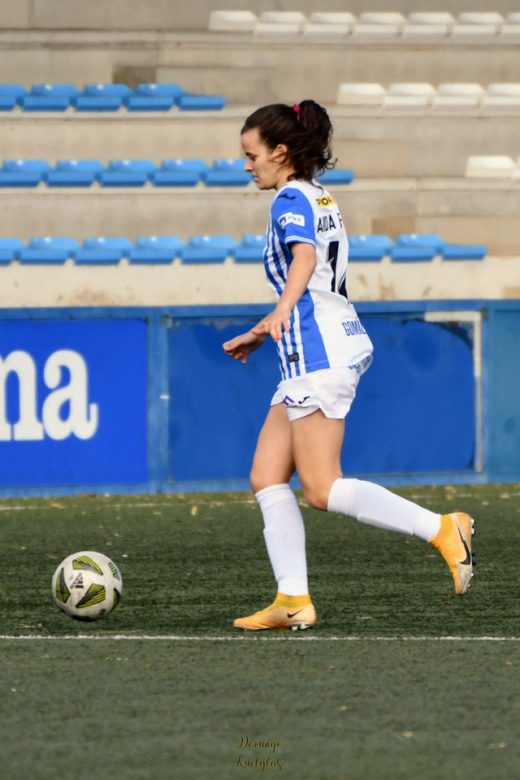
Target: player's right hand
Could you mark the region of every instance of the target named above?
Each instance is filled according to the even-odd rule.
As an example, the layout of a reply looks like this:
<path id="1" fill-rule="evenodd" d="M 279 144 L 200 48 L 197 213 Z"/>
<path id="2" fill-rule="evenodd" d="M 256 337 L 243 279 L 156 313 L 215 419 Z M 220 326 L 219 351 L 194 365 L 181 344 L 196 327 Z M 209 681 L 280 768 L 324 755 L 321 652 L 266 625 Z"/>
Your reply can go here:
<path id="1" fill-rule="evenodd" d="M 241 334 L 226 342 L 222 345 L 225 352 L 234 359 L 239 360 L 244 364 L 251 353 L 261 346 L 267 336 L 267 333 L 257 334 L 251 330 Z"/>

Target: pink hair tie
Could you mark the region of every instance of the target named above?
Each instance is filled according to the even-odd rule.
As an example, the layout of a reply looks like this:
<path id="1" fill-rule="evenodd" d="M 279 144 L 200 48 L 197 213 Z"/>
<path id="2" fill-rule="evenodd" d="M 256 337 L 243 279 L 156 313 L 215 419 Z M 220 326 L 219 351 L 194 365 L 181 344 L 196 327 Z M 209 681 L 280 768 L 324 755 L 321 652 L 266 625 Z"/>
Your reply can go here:
<path id="1" fill-rule="evenodd" d="M 298 104 L 294 104 L 292 107 L 293 110 L 298 114 L 300 110 L 300 105 Z"/>

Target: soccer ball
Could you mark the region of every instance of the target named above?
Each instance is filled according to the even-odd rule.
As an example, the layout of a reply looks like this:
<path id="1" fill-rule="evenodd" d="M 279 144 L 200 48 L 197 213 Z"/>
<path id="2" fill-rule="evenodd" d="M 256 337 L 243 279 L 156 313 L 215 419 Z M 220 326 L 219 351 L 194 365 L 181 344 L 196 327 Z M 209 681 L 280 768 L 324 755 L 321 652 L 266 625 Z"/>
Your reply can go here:
<path id="1" fill-rule="evenodd" d="M 83 551 L 70 555 L 64 559 L 57 568 L 52 579 L 52 596 L 55 603 L 67 616 L 80 621 L 95 621 L 109 614 L 117 605 L 121 599 L 123 584 L 121 574 L 117 566 L 104 554 L 92 551 Z"/>

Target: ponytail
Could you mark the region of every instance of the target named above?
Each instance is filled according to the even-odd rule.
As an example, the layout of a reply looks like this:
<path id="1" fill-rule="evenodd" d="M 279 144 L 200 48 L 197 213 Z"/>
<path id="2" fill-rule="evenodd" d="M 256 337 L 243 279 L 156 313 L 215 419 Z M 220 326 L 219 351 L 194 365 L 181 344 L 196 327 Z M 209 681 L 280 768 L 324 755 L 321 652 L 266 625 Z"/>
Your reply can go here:
<path id="1" fill-rule="evenodd" d="M 332 126 L 326 110 L 313 100 L 306 100 L 292 106 L 284 104 L 272 104 L 258 109 L 246 119 L 241 134 L 254 128 L 258 130 L 261 139 L 269 149 L 274 149 L 280 144 L 287 146 L 287 162 L 296 170 L 292 177 L 309 181 L 325 170 L 333 167 L 331 146 Z"/>

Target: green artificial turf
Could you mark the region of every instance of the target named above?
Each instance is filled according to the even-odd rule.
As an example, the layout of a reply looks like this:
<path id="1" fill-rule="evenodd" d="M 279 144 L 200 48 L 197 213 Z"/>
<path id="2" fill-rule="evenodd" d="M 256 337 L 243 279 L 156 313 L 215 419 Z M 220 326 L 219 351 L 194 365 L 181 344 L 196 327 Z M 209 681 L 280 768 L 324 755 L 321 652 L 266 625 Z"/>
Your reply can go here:
<path id="1" fill-rule="evenodd" d="M 373 529 L 337 515 L 326 515 L 305 508 L 311 588 L 320 619 L 312 633 L 252 635 L 233 631 L 232 618 L 267 605 L 274 592 L 256 505 L 246 494 L 12 500 L 0 502 L 0 635 L 49 637 L 45 639 L 1 639 L 0 714 L 2 780 L 77 778 L 213 780 L 261 776 L 316 780 L 496 780 L 520 777 L 520 642 L 482 640 L 486 637 L 520 637 L 517 564 L 520 511 L 518 485 L 406 489 L 399 492 L 439 512 L 463 508 L 477 519 L 475 550 L 478 562 L 473 587 L 464 599 L 453 595 L 450 573 L 436 551 L 419 540 Z M 93 624 L 77 624 L 58 612 L 50 596 L 51 575 L 64 556 L 85 549 L 104 551 L 120 566 L 124 580 L 124 602 L 108 618 Z M 81 634 L 90 639 L 66 639 Z"/>

